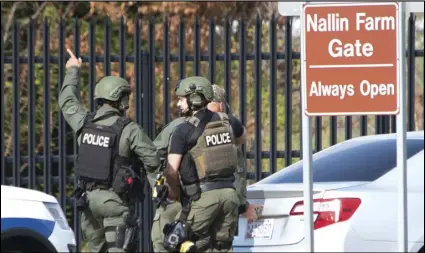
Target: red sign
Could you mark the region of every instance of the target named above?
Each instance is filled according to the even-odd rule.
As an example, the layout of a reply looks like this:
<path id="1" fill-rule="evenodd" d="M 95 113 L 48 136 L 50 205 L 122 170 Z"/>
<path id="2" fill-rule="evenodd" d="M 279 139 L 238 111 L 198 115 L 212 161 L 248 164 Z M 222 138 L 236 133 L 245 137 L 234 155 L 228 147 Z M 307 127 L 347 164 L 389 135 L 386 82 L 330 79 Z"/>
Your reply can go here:
<path id="1" fill-rule="evenodd" d="M 399 114 L 398 83 L 399 64 L 398 57 L 399 29 L 398 4 L 392 1 L 391 3 L 338 3 L 321 4 L 309 3 L 303 6 L 303 26 L 304 39 L 302 45 L 304 76 L 303 76 L 305 112 L 308 116 L 319 115 L 336 115 Z"/>

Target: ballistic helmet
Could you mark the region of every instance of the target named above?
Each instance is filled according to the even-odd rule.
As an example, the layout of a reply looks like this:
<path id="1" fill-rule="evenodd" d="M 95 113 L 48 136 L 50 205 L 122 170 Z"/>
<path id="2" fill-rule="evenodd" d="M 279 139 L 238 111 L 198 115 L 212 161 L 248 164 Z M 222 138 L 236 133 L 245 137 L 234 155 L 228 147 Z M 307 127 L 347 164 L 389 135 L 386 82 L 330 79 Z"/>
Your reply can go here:
<path id="1" fill-rule="evenodd" d="M 195 106 L 200 106 L 204 103 L 209 103 L 214 99 L 214 95 L 213 88 L 209 80 L 203 77 L 197 76 L 189 77 L 181 80 L 177 86 L 175 91 L 177 96 L 187 97 L 189 102 L 190 103 Z"/>
<path id="2" fill-rule="evenodd" d="M 99 99 L 103 99 L 111 101 L 118 101 L 121 97 L 123 93 L 131 94 L 131 88 L 129 83 L 124 79 L 120 77 L 114 76 L 107 76 L 103 78 L 97 83 L 94 93 L 94 98 L 95 100 Z"/>

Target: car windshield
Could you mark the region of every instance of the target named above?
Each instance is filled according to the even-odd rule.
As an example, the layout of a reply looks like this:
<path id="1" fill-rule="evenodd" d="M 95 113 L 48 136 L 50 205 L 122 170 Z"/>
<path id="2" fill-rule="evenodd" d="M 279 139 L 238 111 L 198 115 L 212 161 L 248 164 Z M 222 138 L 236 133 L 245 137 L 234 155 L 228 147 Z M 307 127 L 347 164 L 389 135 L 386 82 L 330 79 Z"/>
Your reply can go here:
<path id="1" fill-rule="evenodd" d="M 313 156 L 312 166 L 313 182 L 335 182 L 358 181 L 374 181 L 396 167 L 397 161 L 396 139 L 386 139 L 371 142 L 369 141 L 357 141 L 353 146 L 353 143 L 343 143 L 327 149 Z M 303 179 L 302 160 L 258 182 L 258 184 L 302 183 Z M 407 139 L 407 159 L 424 149 L 424 139 Z"/>

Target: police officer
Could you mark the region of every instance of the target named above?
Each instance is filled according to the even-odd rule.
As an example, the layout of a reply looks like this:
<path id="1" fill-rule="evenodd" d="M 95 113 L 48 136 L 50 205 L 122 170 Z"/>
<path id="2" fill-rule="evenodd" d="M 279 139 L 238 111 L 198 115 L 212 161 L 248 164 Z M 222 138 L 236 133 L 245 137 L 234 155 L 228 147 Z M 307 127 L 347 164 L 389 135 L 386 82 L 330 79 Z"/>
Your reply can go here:
<path id="1" fill-rule="evenodd" d="M 138 171 L 132 171 L 130 165 L 132 164 L 131 157 L 137 157 L 147 171 L 153 171 L 159 167 L 159 157 L 151 139 L 144 133 L 141 127 L 127 118 L 124 114 L 129 107 L 130 86 L 126 80 L 119 77 L 107 76 L 100 80 L 95 89 L 95 99 L 99 109 L 94 113 L 88 113 L 80 101 L 80 92 L 79 73 L 82 60 L 77 58 L 68 48 L 68 52 L 71 57 L 66 64 L 67 71 L 59 97 L 59 106 L 66 121 L 77 134 L 79 146 L 76 166 L 75 170 L 83 191 L 79 199 L 84 199 L 83 204 L 77 203 L 82 205 L 81 226 L 83 238 L 87 243 L 88 252 L 123 252 L 121 234 L 125 232 L 129 211 L 128 191 L 136 184 Z"/>
<path id="2" fill-rule="evenodd" d="M 151 237 L 152 237 L 153 247 L 155 252 L 167 252 L 163 245 L 164 235 L 163 230 L 165 225 L 172 222 L 175 218 L 178 213 L 181 209 L 181 203 L 178 201 L 170 201 L 166 199 L 161 202 L 156 210 L 152 226 Z M 153 143 L 156 147 L 162 163 L 166 165 L 166 160 L 168 153 L 169 148 L 169 144 L 172 134 L 178 125 L 184 122 L 192 113 L 187 107 L 183 108 L 179 105 L 180 112 L 180 116 L 169 123 L 163 129 L 155 139 Z M 155 178 L 163 176 L 163 165 L 158 173 L 148 175 L 151 185 L 154 189 L 155 195 L 158 196 L 159 192 L 159 187 L 155 186 Z"/>
<path id="3" fill-rule="evenodd" d="M 181 203 L 178 201 L 173 201 L 171 202 L 166 200 L 157 207 L 152 225 L 151 238 L 152 236 L 153 247 L 155 252 L 165 252 L 166 250 L 163 245 L 164 236 L 163 229 L 165 225 L 172 222 L 181 209 Z M 157 149 L 162 163 L 166 162 L 166 160 L 168 153 L 170 139 L 173 132 L 177 126 L 184 122 L 187 117 L 191 116 L 192 112 L 187 106 L 182 108 L 180 103 L 180 116 L 166 125 L 153 142 Z M 213 101 L 217 101 L 211 107 L 211 111 L 223 111 L 220 109 L 222 96 L 221 91 L 225 91 L 214 84 L 213 87 L 218 87 L 214 91 L 214 97 Z M 149 175 L 150 181 L 156 196 L 160 195 L 158 186 L 154 186 L 156 178 L 163 176 L 163 171 L 161 170 L 159 174 Z M 241 192 L 241 197 L 247 191 L 242 189 L 242 187 L 246 187 L 246 180 L 244 184 L 238 184 L 237 190 Z M 239 208 L 245 210 L 246 206 L 245 205 Z M 220 96 L 218 100 L 216 100 L 216 96 Z M 213 103 L 212 101 L 208 106 Z"/>
<path id="4" fill-rule="evenodd" d="M 235 174 L 235 182 L 234 184 L 237 191 L 240 203 L 239 209 L 239 213 L 246 217 L 249 220 L 253 221 L 257 219 L 257 214 L 256 209 L 261 208 L 263 205 L 255 204 L 251 204 L 247 201 L 246 192 L 247 187 L 245 158 L 239 146 L 238 150 L 238 168 Z M 226 94 L 225 90 L 216 84 L 215 84 L 213 85 L 214 97 L 213 101 L 208 104 L 208 109 L 214 112 L 224 112 L 225 108 L 230 108 L 225 99 Z"/>
<path id="5" fill-rule="evenodd" d="M 161 170 L 157 173 L 148 175 L 151 185 L 159 203 L 154 203 L 159 207 L 157 207 L 153 221 L 151 233 L 151 237 L 153 245 L 154 252 L 167 252 L 163 245 L 164 236 L 163 231 L 164 226 L 174 220 L 177 214 L 181 209 L 181 205 L 179 201 L 168 201 L 165 194 L 165 199 L 160 199 L 162 198 L 159 185 L 155 185 L 156 178 L 164 178 L 162 167 L 161 165 Z M 163 129 L 155 139 L 153 143 L 156 147 L 162 163 L 166 163 L 167 155 L 168 155 L 169 143 L 173 132 L 177 126 L 184 122 L 187 116 L 188 116 L 187 112 L 181 112 L 181 116 L 172 121 L 167 125 Z"/>
<path id="6" fill-rule="evenodd" d="M 164 246 L 168 251 L 173 251 L 179 246 L 181 251 L 186 242 L 191 240 L 196 242 L 196 251 L 231 251 L 233 238 L 235 234 L 238 218 L 239 199 L 234 187 L 234 174 L 238 166 L 237 153 L 237 145 L 245 143 L 245 129 L 239 120 L 232 116 L 221 112 L 217 113 L 210 111 L 207 107 L 208 103 L 212 101 L 214 95 L 212 86 L 208 80 L 202 77 L 190 77 L 181 81 L 175 93 L 179 97 L 178 106 L 184 110 L 192 111 L 192 116 L 176 127 L 172 136 L 169 150 L 166 176 L 168 187 L 168 198 L 172 201 L 180 200 L 182 204 L 182 211 L 176 216 L 176 221 L 166 226 L 164 230 L 165 235 Z M 181 180 L 183 185 L 180 185 L 179 175 Z"/>

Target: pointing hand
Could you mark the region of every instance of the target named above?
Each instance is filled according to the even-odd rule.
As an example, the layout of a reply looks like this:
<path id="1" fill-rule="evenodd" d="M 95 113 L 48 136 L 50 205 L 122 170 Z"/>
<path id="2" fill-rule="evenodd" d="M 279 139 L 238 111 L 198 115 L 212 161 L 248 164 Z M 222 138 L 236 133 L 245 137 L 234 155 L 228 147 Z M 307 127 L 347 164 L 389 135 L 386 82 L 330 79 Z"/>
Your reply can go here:
<path id="1" fill-rule="evenodd" d="M 71 56 L 68 60 L 66 64 L 66 69 L 68 69 L 73 66 L 75 66 L 79 68 L 80 67 L 82 63 L 82 59 L 80 58 L 77 59 L 76 57 L 70 49 L 67 49 L 68 54 Z"/>

